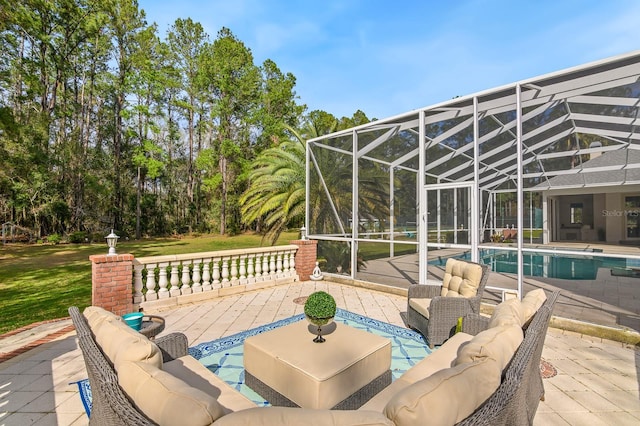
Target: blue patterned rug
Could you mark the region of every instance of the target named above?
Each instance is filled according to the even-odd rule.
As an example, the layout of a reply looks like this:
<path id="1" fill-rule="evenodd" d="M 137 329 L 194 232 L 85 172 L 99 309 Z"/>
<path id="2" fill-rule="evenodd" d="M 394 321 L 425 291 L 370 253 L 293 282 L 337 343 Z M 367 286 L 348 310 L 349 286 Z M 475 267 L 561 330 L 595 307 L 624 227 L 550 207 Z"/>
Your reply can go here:
<path id="1" fill-rule="evenodd" d="M 244 384 L 243 353 L 243 343 L 246 338 L 254 335 L 299 321 L 304 320 L 304 313 L 230 336 L 206 343 L 202 343 L 189 349 L 189 353 L 226 382 L 260 406 L 270 405 L 261 396 Z M 338 308 L 334 321 L 339 324 L 343 323 L 390 339 L 392 344 L 392 355 L 391 366 L 393 381 L 399 377 L 412 366 L 429 355 L 431 351 L 420 334 L 412 330 L 379 321 Z"/>
<path id="2" fill-rule="evenodd" d="M 86 412 L 87 416 L 90 417 L 91 410 L 92 406 L 92 397 L 90 384 L 88 379 L 84 379 L 77 382 L 69 383 L 72 384 L 77 384 L 79 389 L 79 393 L 81 400 Z"/>
<path id="3" fill-rule="evenodd" d="M 188 353 L 225 381 L 260 406 L 266 406 L 270 404 L 244 384 L 243 353 L 243 343 L 246 338 L 261 333 L 299 321 L 304 320 L 304 313 L 295 316 L 226 337 L 210 342 L 202 343 L 190 348 Z M 399 377 L 412 366 L 429 355 L 431 351 L 420 334 L 412 330 L 379 321 L 338 308 L 334 321 L 367 331 L 391 339 L 392 353 L 391 367 L 393 381 Z M 91 409 L 91 390 L 88 379 L 73 383 L 78 384 L 81 400 L 89 417 Z"/>

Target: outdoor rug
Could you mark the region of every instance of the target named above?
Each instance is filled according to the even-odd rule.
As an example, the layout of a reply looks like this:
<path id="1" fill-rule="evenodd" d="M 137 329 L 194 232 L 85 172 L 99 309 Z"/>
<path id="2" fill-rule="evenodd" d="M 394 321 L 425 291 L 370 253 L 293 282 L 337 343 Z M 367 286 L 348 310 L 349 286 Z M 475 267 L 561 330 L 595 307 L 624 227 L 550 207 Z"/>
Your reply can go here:
<path id="1" fill-rule="evenodd" d="M 244 384 L 243 353 L 243 343 L 246 338 L 254 335 L 299 321 L 305 320 L 304 313 L 210 342 L 197 345 L 189 349 L 189 353 L 209 369 L 230 385 L 260 406 L 271 405 L 254 391 Z M 420 334 L 412 330 L 379 321 L 338 308 L 334 320 L 338 324 L 342 323 L 391 339 L 392 353 L 391 367 L 393 380 L 399 377 L 412 366 L 429 355 L 431 351 Z"/>
<path id="2" fill-rule="evenodd" d="M 92 397 L 90 384 L 88 379 L 84 379 L 77 382 L 69 383 L 72 384 L 77 384 L 79 389 L 79 393 L 81 400 L 86 412 L 87 416 L 90 417 L 91 410 L 92 406 Z"/>
<path id="3" fill-rule="evenodd" d="M 243 353 L 243 343 L 247 337 L 255 335 L 305 319 L 304 314 L 294 316 L 210 342 L 201 343 L 189 349 L 189 353 L 226 382 L 260 406 L 266 406 L 271 405 L 254 391 L 244 384 Z M 345 324 L 391 339 L 392 353 L 391 367 L 393 380 L 397 379 L 406 371 L 418 362 L 428 356 L 431 352 L 422 335 L 412 330 L 379 321 L 338 308 L 334 320 L 338 324 Z M 88 379 L 72 383 L 78 385 L 81 400 L 89 417 L 92 404 L 90 385 Z"/>

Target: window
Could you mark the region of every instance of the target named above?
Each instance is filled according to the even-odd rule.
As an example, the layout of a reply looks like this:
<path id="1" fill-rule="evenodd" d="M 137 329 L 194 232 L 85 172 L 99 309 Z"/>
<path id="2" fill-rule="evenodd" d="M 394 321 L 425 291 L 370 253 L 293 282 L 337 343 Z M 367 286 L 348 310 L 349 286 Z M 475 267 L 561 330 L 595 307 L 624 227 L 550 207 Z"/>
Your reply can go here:
<path id="1" fill-rule="evenodd" d="M 571 203 L 570 206 L 570 212 L 571 224 L 582 224 L 583 214 L 583 204 L 581 203 Z"/>

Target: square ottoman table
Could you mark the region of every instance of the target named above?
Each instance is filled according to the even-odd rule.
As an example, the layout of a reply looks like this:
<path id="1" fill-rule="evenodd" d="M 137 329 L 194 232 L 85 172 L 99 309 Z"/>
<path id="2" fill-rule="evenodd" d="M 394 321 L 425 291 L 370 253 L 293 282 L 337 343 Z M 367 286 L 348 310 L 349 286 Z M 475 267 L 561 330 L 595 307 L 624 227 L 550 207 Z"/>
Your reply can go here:
<path id="1" fill-rule="evenodd" d="M 313 343 L 315 327 L 303 320 L 247 338 L 244 344 L 245 383 L 273 405 L 313 408 L 356 409 L 391 383 L 391 340 L 338 322 L 324 328 L 335 327 L 333 331 L 325 335 L 326 341 L 322 343 Z"/>

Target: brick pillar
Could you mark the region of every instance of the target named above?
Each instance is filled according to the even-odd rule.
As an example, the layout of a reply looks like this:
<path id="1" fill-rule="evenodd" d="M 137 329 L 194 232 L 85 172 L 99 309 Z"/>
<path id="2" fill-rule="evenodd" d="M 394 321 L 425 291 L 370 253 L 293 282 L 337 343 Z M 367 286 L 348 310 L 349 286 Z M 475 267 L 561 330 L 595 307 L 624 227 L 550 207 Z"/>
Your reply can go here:
<path id="1" fill-rule="evenodd" d="M 290 242 L 290 244 L 297 245 L 298 249 L 295 256 L 295 265 L 296 271 L 301 281 L 305 281 L 309 280 L 314 268 L 317 257 L 317 248 L 318 240 L 295 240 Z"/>
<path id="2" fill-rule="evenodd" d="M 92 305 L 101 307 L 118 315 L 122 315 L 133 311 L 132 281 L 133 277 L 133 265 L 134 256 L 131 254 L 119 254 L 115 255 L 95 255 L 88 257 L 92 263 Z"/>

